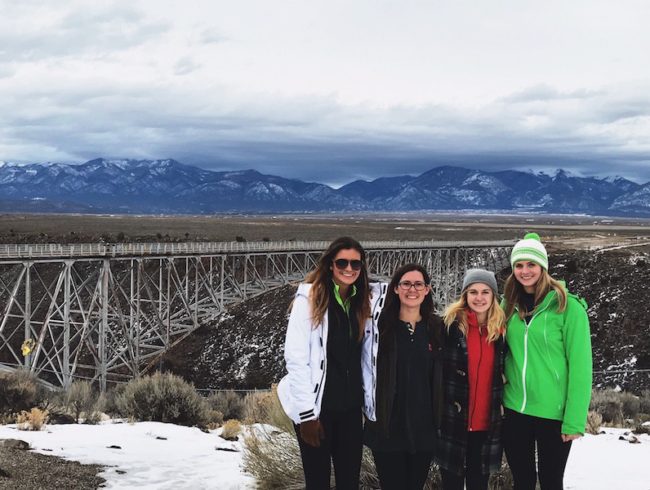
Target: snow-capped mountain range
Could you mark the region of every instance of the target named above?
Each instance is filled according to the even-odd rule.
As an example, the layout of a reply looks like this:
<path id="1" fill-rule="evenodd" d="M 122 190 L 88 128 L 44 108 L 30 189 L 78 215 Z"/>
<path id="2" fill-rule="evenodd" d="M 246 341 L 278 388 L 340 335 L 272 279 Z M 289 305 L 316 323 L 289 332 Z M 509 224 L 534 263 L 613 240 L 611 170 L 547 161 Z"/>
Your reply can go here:
<path id="1" fill-rule="evenodd" d="M 543 213 L 576 213 L 610 215 L 650 215 L 650 183 L 641 185 L 620 177 L 610 178 L 577 177 L 559 169 L 555 175 L 517 171 L 488 172 L 448 166 L 437 167 L 417 176 L 382 177 L 371 181 L 354 181 L 338 189 L 322 184 L 263 174 L 254 170 L 215 172 L 183 164 L 173 160 L 113 160 L 100 158 L 78 165 L 55 163 L 19 165 L 0 161 L 0 210 L 5 211 L 172 214 L 199 214 L 219 212 L 293 212 L 338 211 L 493 210 L 514 211 L 535 211 Z"/>

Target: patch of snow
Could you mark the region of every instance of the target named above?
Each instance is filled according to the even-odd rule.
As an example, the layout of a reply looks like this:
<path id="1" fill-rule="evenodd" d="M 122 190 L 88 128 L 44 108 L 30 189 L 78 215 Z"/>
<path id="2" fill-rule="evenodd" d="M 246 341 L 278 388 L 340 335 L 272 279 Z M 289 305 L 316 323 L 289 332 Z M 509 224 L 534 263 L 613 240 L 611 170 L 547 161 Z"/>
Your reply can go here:
<path id="1" fill-rule="evenodd" d="M 0 427 L 0 438 L 13 438 L 25 440 L 38 452 L 57 456 L 87 464 L 96 464 L 109 466 L 99 475 L 107 480 L 105 488 L 172 489 L 195 489 L 200 488 L 239 489 L 255 487 L 253 477 L 243 474 L 241 467 L 241 442 L 231 443 L 220 438 L 216 430 L 206 434 L 199 429 L 155 422 L 140 422 L 135 424 L 121 423 L 109 423 L 98 425 L 49 425 L 41 432 L 19 431 L 13 425 Z M 218 451 L 224 445 L 239 452 Z M 114 444 L 122 449 L 110 449 Z"/>
<path id="2" fill-rule="evenodd" d="M 603 428 L 604 434 L 596 435 L 587 435 L 573 442 L 565 473 L 565 489 L 570 490 L 609 490 L 615 488 L 629 490 L 646 490 L 650 488 L 646 469 L 650 456 L 650 435 L 638 435 L 639 444 L 632 444 L 626 440 L 618 440 L 628 431 L 625 429 Z"/>

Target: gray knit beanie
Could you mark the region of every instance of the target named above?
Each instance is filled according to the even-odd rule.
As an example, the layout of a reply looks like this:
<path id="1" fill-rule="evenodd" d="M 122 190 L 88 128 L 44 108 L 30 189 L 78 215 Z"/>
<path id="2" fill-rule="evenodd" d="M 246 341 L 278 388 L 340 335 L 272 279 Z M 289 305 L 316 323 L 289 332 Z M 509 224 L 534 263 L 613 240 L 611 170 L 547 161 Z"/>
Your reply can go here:
<path id="1" fill-rule="evenodd" d="M 468 269 L 465 273 L 463 278 L 462 291 L 463 293 L 471 284 L 478 283 L 482 283 L 488 285 L 492 289 L 495 296 L 499 295 L 498 294 L 498 289 L 497 282 L 495 276 L 493 272 L 481 269 Z"/>

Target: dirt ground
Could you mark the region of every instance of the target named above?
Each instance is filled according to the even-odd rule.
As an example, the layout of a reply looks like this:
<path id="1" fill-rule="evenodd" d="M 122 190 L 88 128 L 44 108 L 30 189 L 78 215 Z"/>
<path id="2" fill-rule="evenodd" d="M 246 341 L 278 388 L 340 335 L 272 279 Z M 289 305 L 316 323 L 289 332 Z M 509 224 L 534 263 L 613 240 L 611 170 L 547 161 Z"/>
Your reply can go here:
<path id="1" fill-rule="evenodd" d="M 405 214 L 362 214 L 299 215 L 255 215 L 174 216 L 88 215 L 32 215 L 0 214 L 0 243 L 71 243 L 103 241 L 108 242 L 196 241 L 332 240 L 344 234 L 362 240 L 503 240 L 519 238 L 528 231 L 537 231 L 551 247 L 572 248 L 606 247 L 650 242 L 650 219 L 614 218 L 575 216 L 502 215 L 414 213 Z"/>
<path id="2" fill-rule="evenodd" d="M 65 460 L 57 457 L 40 454 L 28 450 L 0 447 L 0 489 L 23 490 L 64 490 L 75 489 L 82 490 L 99 488 L 106 480 L 97 476 L 98 472 L 102 471 L 102 467 L 94 465 L 83 465 L 77 462 Z"/>

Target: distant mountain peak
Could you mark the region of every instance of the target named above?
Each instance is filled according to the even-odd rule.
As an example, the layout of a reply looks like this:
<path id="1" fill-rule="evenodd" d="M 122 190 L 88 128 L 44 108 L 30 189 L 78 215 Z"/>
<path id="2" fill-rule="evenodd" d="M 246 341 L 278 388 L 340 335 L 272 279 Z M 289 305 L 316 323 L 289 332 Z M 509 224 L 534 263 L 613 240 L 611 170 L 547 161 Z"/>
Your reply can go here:
<path id="1" fill-rule="evenodd" d="M 471 209 L 475 210 L 530 211 L 551 213 L 632 214 L 650 215 L 649 184 L 642 186 L 619 176 L 608 178 L 580 177 L 560 168 L 551 176 L 542 172 L 507 170 L 493 172 L 446 165 L 433 168 L 417 176 L 407 175 L 377 178 L 371 181 L 356 180 L 337 189 L 321 184 L 264 174 L 254 169 L 230 171 L 212 171 L 184 164 L 172 159 L 147 160 L 111 158 L 97 158 L 78 165 L 59 163 L 17 165 L 9 162 L 0 162 L 0 210 L 25 209 L 23 203 L 37 198 L 53 211 L 88 209 L 94 212 L 197 214 L 225 212 L 400 211 Z"/>

